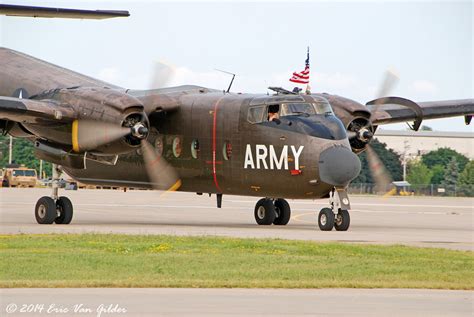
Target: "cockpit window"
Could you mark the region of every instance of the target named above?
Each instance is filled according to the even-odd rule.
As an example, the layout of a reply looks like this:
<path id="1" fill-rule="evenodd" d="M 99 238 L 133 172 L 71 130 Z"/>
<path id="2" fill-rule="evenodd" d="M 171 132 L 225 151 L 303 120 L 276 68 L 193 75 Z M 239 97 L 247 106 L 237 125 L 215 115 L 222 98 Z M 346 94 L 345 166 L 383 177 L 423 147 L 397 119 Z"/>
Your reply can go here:
<path id="1" fill-rule="evenodd" d="M 321 98 L 322 99 L 318 99 L 313 103 L 316 109 L 316 112 L 319 114 L 330 115 L 334 115 L 333 110 L 329 102 L 325 99 Z"/>
<path id="2" fill-rule="evenodd" d="M 283 104 L 282 107 L 281 116 L 297 115 L 302 114 L 312 115 L 316 114 L 316 112 L 315 108 L 312 104 L 308 103 L 286 103 L 288 104 Z"/>
<path id="3" fill-rule="evenodd" d="M 332 115 L 333 113 L 331 107 L 327 101 L 319 100 L 313 103 L 290 103 L 282 104 L 281 116 L 300 115 L 300 114 L 311 115 L 319 114 L 328 115 Z"/>
<path id="4" fill-rule="evenodd" d="M 248 121 L 251 123 L 259 123 L 264 121 L 264 116 L 266 112 L 266 106 L 255 106 L 257 107 L 253 107 L 249 108 L 248 113 Z"/>

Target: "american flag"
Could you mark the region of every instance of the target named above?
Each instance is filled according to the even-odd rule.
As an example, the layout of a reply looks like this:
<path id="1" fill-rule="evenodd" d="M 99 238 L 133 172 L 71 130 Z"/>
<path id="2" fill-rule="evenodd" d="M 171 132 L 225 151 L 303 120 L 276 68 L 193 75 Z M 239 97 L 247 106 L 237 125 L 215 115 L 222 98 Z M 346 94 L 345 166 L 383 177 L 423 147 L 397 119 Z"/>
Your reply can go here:
<path id="1" fill-rule="evenodd" d="M 309 75 L 310 71 L 309 58 L 309 48 L 308 46 L 307 57 L 307 58 L 305 62 L 305 68 L 303 71 L 299 72 L 294 72 L 292 76 L 289 80 L 290 81 L 295 83 L 304 84 L 309 84 Z"/>

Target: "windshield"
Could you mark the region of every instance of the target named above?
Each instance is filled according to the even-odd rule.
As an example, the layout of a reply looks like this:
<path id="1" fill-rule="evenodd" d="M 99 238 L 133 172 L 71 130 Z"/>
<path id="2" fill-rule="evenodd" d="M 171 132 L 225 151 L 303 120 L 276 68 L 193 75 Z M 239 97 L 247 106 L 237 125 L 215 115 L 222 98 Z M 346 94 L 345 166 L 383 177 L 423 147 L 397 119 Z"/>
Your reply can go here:
<path id="1" fill-rule="evenodd" d="M 312 115 L 318 114 L 331 115 L 333 114 L 332 109 L 328 102 L 325 100 L 316 100 L 316 103 L 290 103 L 282 104 L 281 116 L 286 116 L 303 114 Z"/>
<path id="2" fill-rule="evenodd" d="M 22 170 L 13 170 L 13 176 L 24 176 L 24 171 Z"/>
<path id="3" fill-rule="evenodd" d="M 37 176 L 36 175 L 36 172 L 33 170 L 24 170 L 24 176 L 33 177 Z"/>
<path id="4" fill-rule="evenodd" d="M 13 170 L 13 176 L 18 177 L 18 176 L 22 176 L 35 177 L 36 176 L 36 172 L 33 170 Z"/>

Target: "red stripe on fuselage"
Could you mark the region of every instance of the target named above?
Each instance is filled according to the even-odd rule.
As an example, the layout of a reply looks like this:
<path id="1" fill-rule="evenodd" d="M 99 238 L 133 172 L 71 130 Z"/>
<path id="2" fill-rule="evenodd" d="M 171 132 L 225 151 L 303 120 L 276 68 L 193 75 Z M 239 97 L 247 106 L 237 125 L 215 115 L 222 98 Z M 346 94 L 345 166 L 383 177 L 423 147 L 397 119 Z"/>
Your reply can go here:
<path id="1" fill-rule="evenodd" d="M 222 194 L 222 192 L 219 186 L 216 173 L 216 163 L 217 165 L 216 158 L 216 148 L 217 118 L 217 114 L 218 108 L 220 101 L 226 96 L 224 96 L 219 99 L 216 102 L 214 106 L 213 119 L 212 140 L 212 165 L 213 177 L 214 183 L 218 192 Z"/>

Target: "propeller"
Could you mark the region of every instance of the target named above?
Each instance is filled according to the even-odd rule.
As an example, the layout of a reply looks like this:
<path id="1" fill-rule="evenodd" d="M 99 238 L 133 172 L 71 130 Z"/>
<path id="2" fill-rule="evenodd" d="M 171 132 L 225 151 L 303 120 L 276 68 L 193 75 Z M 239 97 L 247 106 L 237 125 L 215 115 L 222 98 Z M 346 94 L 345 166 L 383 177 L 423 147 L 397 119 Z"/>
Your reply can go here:
<path id="1" fill-rule="evenodd" d="M 176 74 L 176 67 L 171 64 L 161 60 L 154 62 L 153 73 L 150 82 L 150 89 L 158 89 L 167 87 L 171 81 L 172 81 Z"/>
<path id="2" fill-rule="evenodd" d="M 377 101 L 375 102 L 373 110 L 371 112 L 371 121 L 374 117 L 374 116 L 378 111 L 381 105 L 384 104 L 385 99 L 384 98 L 390 95 L 391 92 L 399 81 L 399 77 L 396 71 L 392 69 L 392 70 L 388 69 L 385 73 L 382 84 L 379 88 L 377 95 Z"/>
<path id="3" fill-rule="evenodd" d="M 122 126 L 118 126 L 112 123 L 89 120 L 74 120 L 72 126 L 72 144 L 74 152 L 81 152 L 95 149 L 103 145 L 114 142 L 130 133 L 130 129 Z"/>
<path id="4" fill-rule="evenodd" d="M 367 155 L 367 159 L 370 171 L 375 182 L 375 193 L 382 192 L 386 192 L 393 180 L 390 174 L 379 157 L 370 145 L 368 145 L 366 151 Z"/>
<path id="5" fill-rule="evenodd" d="M 158 189 L 170 191 L 174 191 L 178 189 L 181 185 L 181 181 L 173 167 L 169 164 L 166 161 L 163 157 L 156 152 L 154 148 L 146 139 L 141 141 L 141 149 L 147 172 L 151 182 L 154 189 Z"/>
<path id="6" fill-rule="evenodd" d="M 370 145 L 370 143 L 374 135 L 375 130 L 372 124 L 372 120 L 382 104 L 384 104 L 384 98 L 389 95 L 399 81 L 399 77 L 394 70 L 386 70 L 382 83 L 378 90 L 377 97 L 377 101 L 372 109 L 370 119 L 364 124 L 353 126 L 351 131 L 348 131 L 348 138 L 353 141 L 362 142 L 362 144 L 366 144 L 367 159 L 372 176 L 375 183 L 375 192 L 385 192 L 385 196 L 393 194 L 393 190 L 386 192 L 392 182 L 393 181 L 390 174 L 379 157 Z"/>

